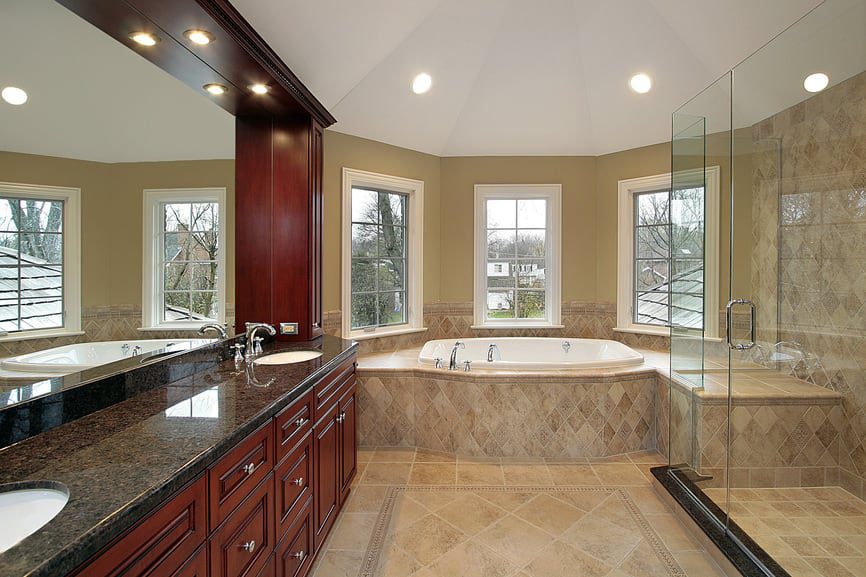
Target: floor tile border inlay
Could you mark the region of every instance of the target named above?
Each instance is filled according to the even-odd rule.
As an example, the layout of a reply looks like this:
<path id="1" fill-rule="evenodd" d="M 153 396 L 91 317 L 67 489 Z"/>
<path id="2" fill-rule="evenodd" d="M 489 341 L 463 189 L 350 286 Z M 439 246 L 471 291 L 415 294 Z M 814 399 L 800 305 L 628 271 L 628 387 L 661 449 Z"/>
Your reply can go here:
<path id="1" fill-rule="evenodd" d="M 668 570 L 671 577 L 687 577 L 685 573 L 649 522 L 628 494 L 622 488 L 602 486 L 539 486 L 535 485 L 525 486 L 466 486 L 392 485 L 388 488 L 365 554 L 359 577 L 375 577 L 386 536 L 390 527 L 395 504 L 399 495 L 406 492 L 478 492 L 525 493 L 529 492 L 542 493 L 604 493 L 617 496 L 626 508 L 640 530 L 649 545 Z"/>

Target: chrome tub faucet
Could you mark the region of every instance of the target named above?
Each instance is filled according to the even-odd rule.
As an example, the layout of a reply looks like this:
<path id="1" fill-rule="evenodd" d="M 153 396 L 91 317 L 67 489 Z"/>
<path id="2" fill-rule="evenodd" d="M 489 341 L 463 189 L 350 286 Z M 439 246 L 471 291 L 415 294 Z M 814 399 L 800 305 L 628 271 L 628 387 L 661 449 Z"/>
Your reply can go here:
<path id="1" fill-rule="evenodd" d="M 457 340 L 454 345 L 451 352 L 449 366 L 449 370 L 454 371 L 458 369 L 457 360 L 457 351 L 460 349 L 465 349 L 465 344 L 461 341 Z"/>
<path id="2" fill-rule="evenodd" d="M 501 355 L 499 351 L 498 347 L 494 342 L 489 345 L 487 356 L 487 362 L 494 362 L 494 360 L 501 360 Z"/>

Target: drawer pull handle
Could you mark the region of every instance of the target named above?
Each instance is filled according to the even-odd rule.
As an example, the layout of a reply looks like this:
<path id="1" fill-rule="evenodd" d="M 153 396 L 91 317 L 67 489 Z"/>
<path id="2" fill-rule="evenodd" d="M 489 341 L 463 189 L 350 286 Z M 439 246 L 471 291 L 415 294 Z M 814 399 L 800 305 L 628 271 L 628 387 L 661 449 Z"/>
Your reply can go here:
<path id="1" fill-rule="evenodd" d="M 254 540 L 250 540 L 252 541 L 247 542 L 242 545 L 242 549 L 247 552 L 252 553 L 255 551 L 256 546 L 256 542 Z"/>
<path id="2" fill-rule="evenodd" d="M 243 471 L 248 475 L 252 475 L 255 471 L 257 466 L 253 463 L 249 463 L 243 467 Z"/>
<path id="3" fill-rule="evenodd" d="M 337 423 L 343 423 L 345 419 L 346 415 L 345 412 L 342 412 L 337 415 L 336 420 Z"/>
<path id="4" fill-rule="evenodd" d="M 298 486 L 302 486 L 304 483 L 304 478 L 302 477 L 300 477 L 293 480 L 293 483 Z"/>
<path id="5" fill-rule="evenodd" d="M 297 559 L 302 560 L 305 558 L 305 551 L 302 550 L 293 554 L 292 556 Z"/>
<path id="6" fill-rule="evenodd" d="M 294 423 L 297 428 L 300 428 L 304 426 L 309 420 L 305 418 L 298 418 Z"/>

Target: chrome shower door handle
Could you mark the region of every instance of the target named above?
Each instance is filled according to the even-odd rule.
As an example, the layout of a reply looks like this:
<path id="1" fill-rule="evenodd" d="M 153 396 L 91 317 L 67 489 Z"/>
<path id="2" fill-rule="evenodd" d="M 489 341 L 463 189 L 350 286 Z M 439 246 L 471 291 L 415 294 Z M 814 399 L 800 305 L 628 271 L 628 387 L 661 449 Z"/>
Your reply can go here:
<path id="1" fill-rule="evenodd" d="M 728 302 L 726 306 L 726 340 L 730 349 L 740 351 L 750 350 L 756 345 L 756 307 L 753 301 L 746 299 L 733 299 Z M 733 343 L 732 335 L 733 325 L 733 308 L 738 305 L 748 305 L 750 308 L 750 340 L 742 343 Z"/>

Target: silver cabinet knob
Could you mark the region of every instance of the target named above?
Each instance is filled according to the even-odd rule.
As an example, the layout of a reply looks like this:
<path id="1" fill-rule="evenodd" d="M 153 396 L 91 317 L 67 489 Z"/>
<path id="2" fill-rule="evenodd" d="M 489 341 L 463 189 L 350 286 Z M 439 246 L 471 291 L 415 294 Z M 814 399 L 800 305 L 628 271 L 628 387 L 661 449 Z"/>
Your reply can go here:
<path id="1" fill-rule="evenodd" d="M 293 480 L 293 483 L 298 486 L 302 486 L 304 483 L 304 478 L 302 477 L 300 477 Z"/>
<path id="2" fill-rule="evenodd" d="M 291 555 L 293 556 L 293 557 L 301 560 L 305 558 L 305 551 L 302 550 Z"/>
<path id="3" fill-rule="evenodd" d="M 300 428 L 305 425 L 308 421 L 308 419 L 304 418 L 299 418 L 294 423 L 297 428 Z"/>
<path id="4" fill-rule="evenodd" d="M 336 421 L 337 423 L 341 423 L 344 421 L 345 417 L 345 413 L 340 412 L 336 417 Z"/>
<path id="5" fill-rule="evenodd" d="M 251 553 L 255 551 L 256 546 L 256 542 L 253 540 L 247 542 L 242 545 L 242 549 L 247 552 Z"/>
<path id="6" fill-rule="evenodd" d="M 252 475 L 255 471 L 257 466 L 253 463 L 249 463 L 243 467 L 243 471 L 248 475 Z"/>

